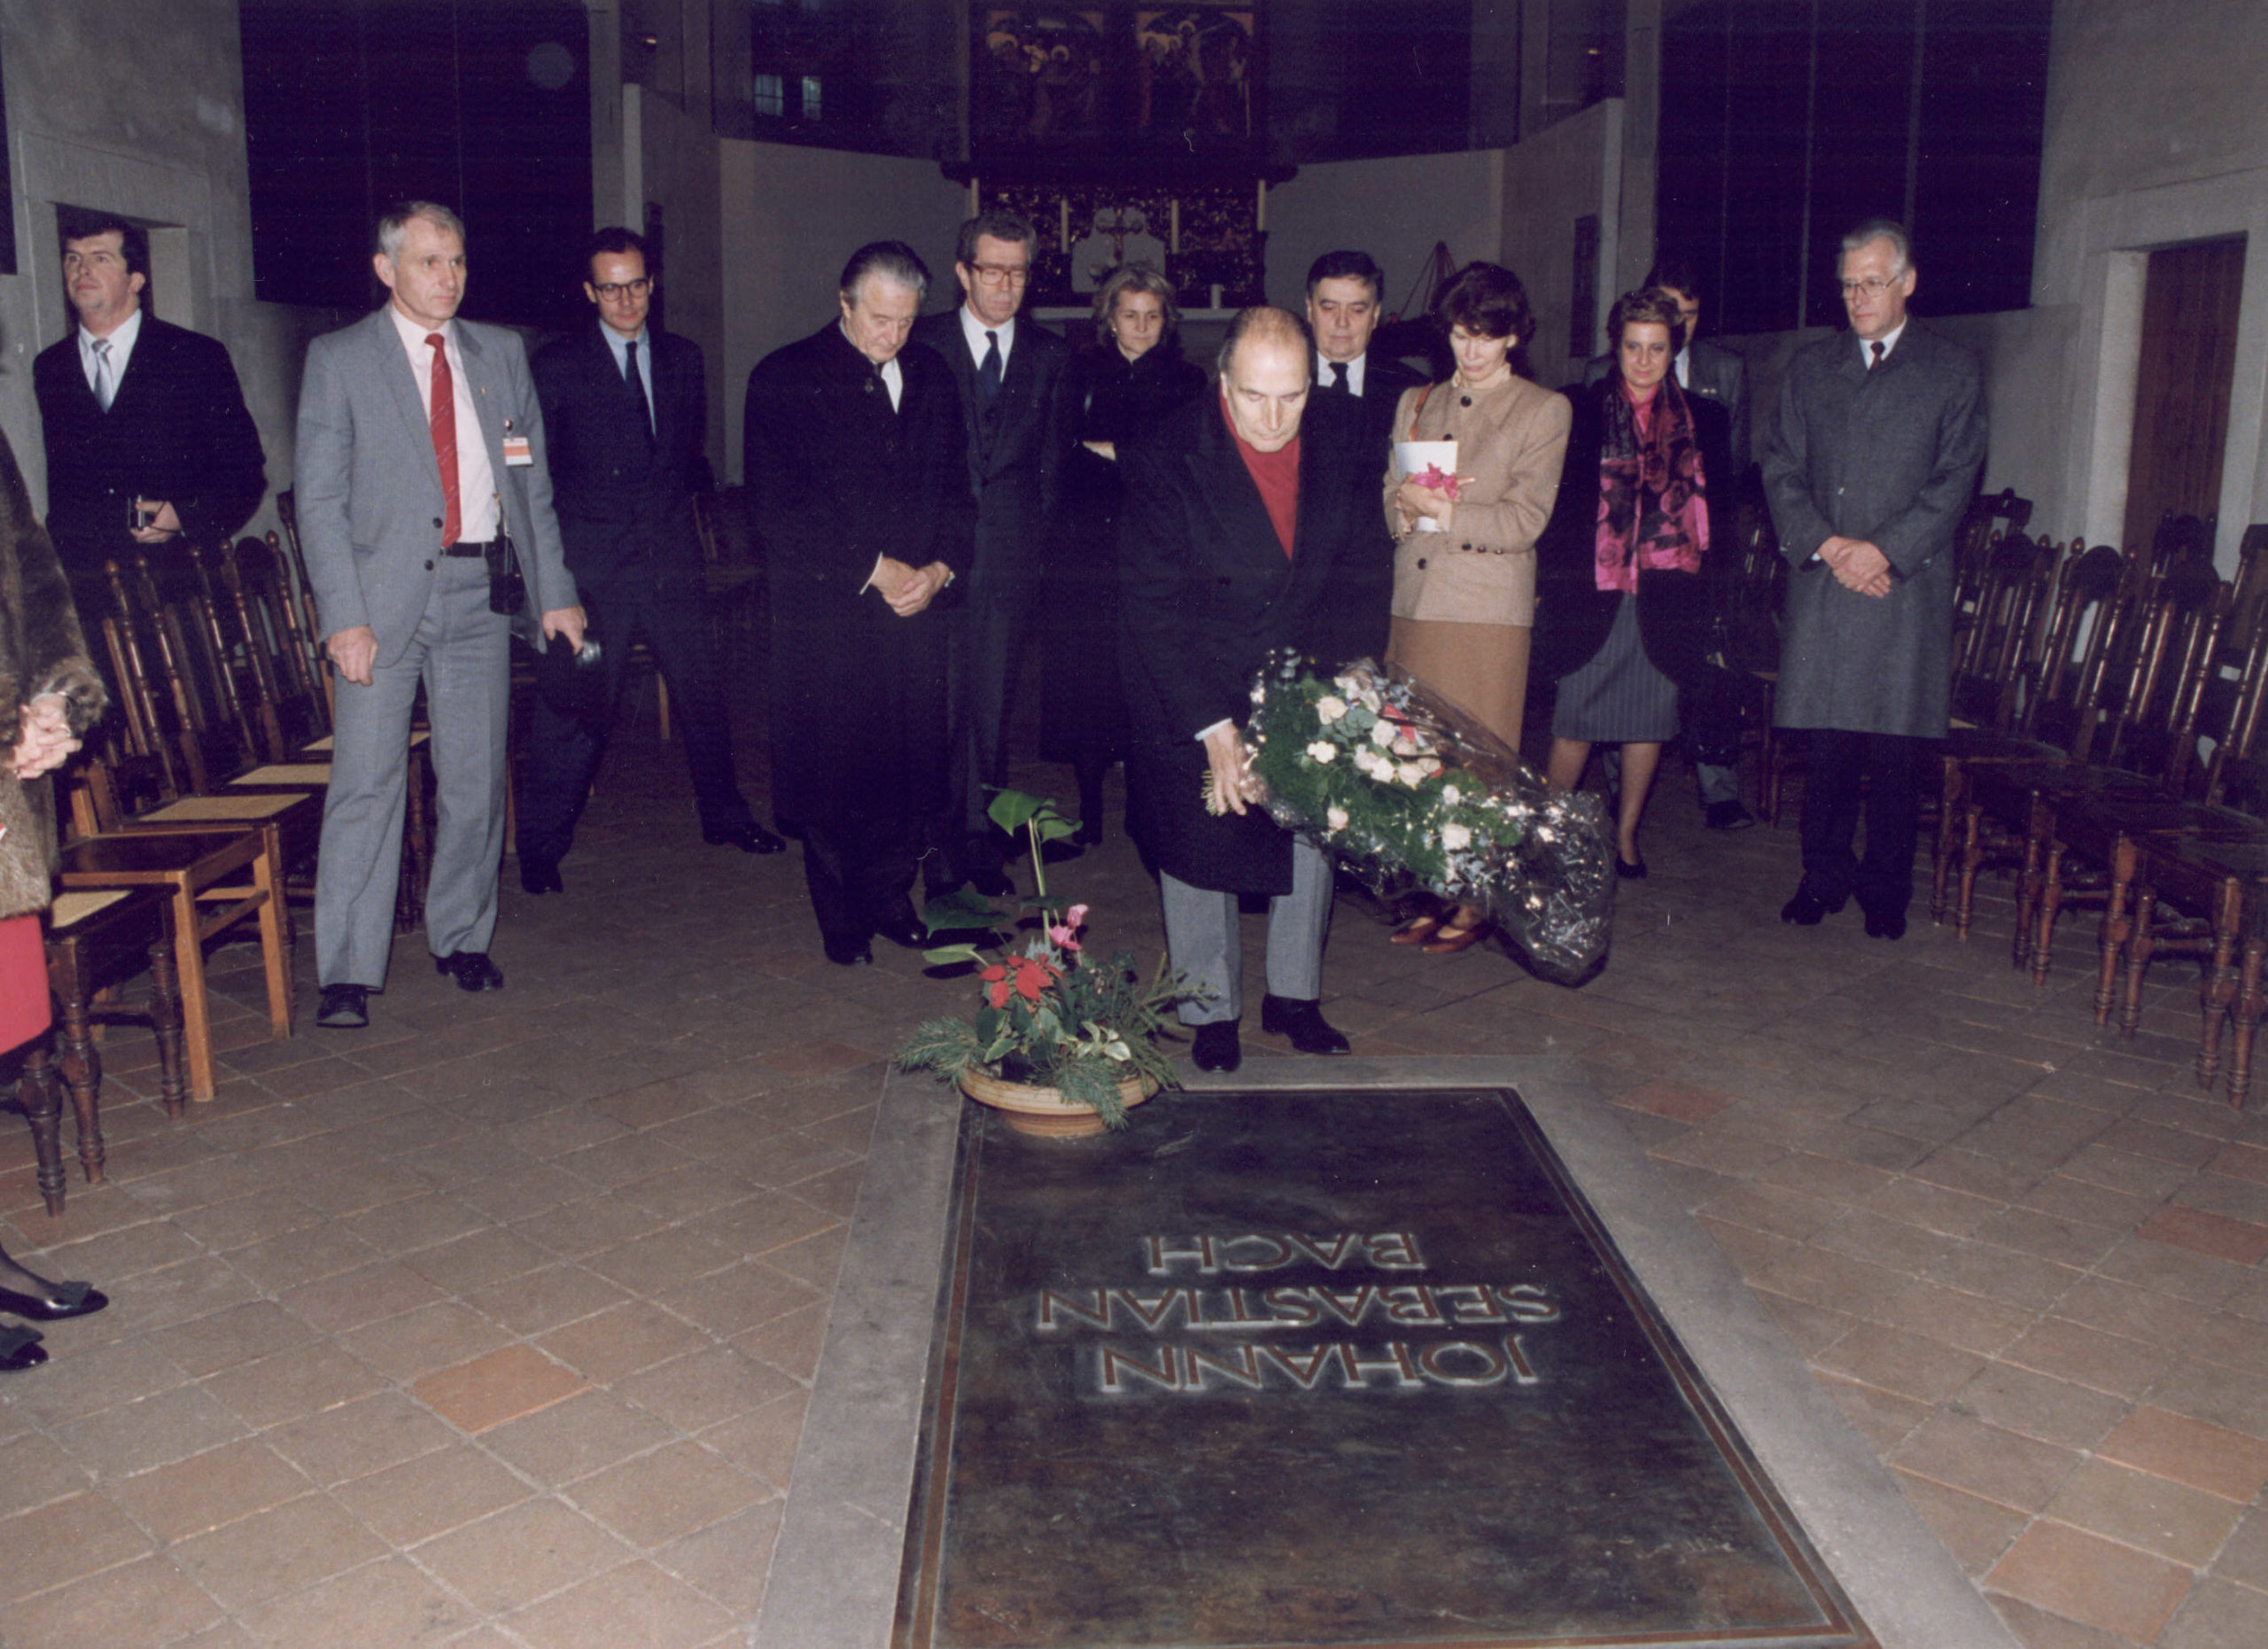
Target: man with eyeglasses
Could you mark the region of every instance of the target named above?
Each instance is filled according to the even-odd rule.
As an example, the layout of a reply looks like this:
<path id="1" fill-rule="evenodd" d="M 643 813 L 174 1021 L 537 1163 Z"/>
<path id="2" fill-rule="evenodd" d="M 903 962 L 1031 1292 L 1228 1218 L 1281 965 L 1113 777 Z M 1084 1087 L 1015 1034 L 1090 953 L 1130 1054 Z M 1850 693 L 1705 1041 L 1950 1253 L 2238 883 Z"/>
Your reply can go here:
<path id="1" fill-rule="evenodd" d="M 1038 241 L 1029 220 L 998 208 L 967 220 L 959 232 L 954 267 L 963 300 L 951 314 L 923 317 L 913 336 L 944 358 L 959 388 L 967 438 L 968 484 L 976 509 L 975 557 L 960 612 L 954 615 L 949 688 L 952 712 L 951 805 L 945 847 L 951 877 L 996 898 L 1013 891 L 1003 865 L 1012 844 L 987 817 L 993 788 L 1006 782 L 1006 743 L 1023 645 L 1033 626 L 1049 524 L 1055 517 L 1072 424 L 1063 403 L 1068 345 L 1037 323 L 1019 320 Z"/>
<path id="2" fill-rule="evenodd" d="M 1809 345 L 1791 360 L 1761 445 L 1762 477 L 1783 551 L 1795 570 L 1789 590 L 1775 715 L 1779 727 L 1809 731 L 1810 765 L 1802 819 L 1804 878 L 1781 914 L 1783 922 L 1812 927 L 1857 896 L 1869 937 L 1902 938 L 1913 886 L 1918 790 L 1929 744 L 1946 732 L 1955 534 L 1975 486 L 1988 442 L 1979 366 L 1969 350 L 1907 320 L 1917 275 L 1909 235 L 1899 223 L 1873 218 L 1842 237 L 1838 279 L 1852 331 Z M 1863 798 L 1866 853 L 1853 852 Z"/>
<path id="3" fill-rule="evenodd" d="M 709 615 L 693 500 L 711 488 L 703 354 L 697 345 L 654 323 L 650 313 L 659 276 L 644 237 L 622 226 L 600 229 L 586 247 L 582 290 L 597 312 L 597 323 L 555 341 L 536 354 L 532 368 L 549 438 L 551 474 L 566 564 L 579 588 L 599 654 L 580 669 L 563 657 L 549 665 L 534 701 L 517 828 L 521 883 L 531 895 L 563 891 L 560 867 L 605 747 L 634 641 L 644 640 L 657 661 L 690 768 L 703 841 L 761 855 L 782 852 L 785 842 L 756 821 L 737 785 L 726 703 Z"/>

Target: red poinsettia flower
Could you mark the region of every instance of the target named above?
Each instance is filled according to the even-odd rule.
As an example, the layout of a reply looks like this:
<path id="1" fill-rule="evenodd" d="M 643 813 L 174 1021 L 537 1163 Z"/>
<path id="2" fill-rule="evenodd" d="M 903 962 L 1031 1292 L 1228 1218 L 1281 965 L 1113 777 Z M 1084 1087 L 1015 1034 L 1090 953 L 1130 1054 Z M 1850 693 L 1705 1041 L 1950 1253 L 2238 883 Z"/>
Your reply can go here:
<path id="1" fill-rule="evenodd" d="M 979 976 L 987 985 L 986 996 L 989 1006 L 997 1010 L 1006 1007 L 1011 992 L 1011 987 L 1007 981 L 1007 968 L 1003 963 L 995 963 L 983 969 Z"/>

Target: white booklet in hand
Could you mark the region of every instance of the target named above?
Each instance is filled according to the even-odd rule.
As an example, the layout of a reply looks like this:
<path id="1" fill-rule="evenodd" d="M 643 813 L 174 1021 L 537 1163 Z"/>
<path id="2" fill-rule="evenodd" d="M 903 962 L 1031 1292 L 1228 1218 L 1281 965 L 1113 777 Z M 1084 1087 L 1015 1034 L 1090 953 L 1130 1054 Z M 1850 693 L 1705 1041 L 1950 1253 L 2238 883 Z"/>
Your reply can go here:
<path id="1" fill-rule="evenodd" d="M 1394 444 L 1392 453 L 1393 463 L 1396 472 L 1405 478 L 1424 473 L 1431 467 L 1449 476 L 1456 476 L 1457 443 L 1454 439 L 1400 441 Z M 1431 517 L 1420 517 L 1416 523 L 1417 530 L 1423 532 L 1437 532 L 1441 530 Z"/>

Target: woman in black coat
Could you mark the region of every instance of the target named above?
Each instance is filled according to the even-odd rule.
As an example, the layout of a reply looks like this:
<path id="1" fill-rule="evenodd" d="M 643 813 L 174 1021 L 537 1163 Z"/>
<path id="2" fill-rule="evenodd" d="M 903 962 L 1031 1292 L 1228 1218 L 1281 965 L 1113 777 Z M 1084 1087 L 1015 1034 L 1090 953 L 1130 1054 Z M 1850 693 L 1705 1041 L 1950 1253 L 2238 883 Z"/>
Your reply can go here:
<path id="1" fill-rule="evenodd" d="M 1571 789 L 1580 782 L 1594 742 L 1622 745 L 1621 791 L 1617 824 L 1618 870 L 1626 878 L 1646 874 L 1635 836 L 1664 743 L 1679 732 L 1681 703 L 1716 689 L 1705 651 L 1717 580 L 1733 563 L 1729 425 L 1724 408 L 1684 393 L 1673 369 L 1685 331 L 1674 298 L 1651 288 L 1624 294 L 1610 315 L 1615 369 L 1598 384 L 1572 393 L 1573 418 L 1554 512 L 1538 544 L 1538 601 L 1534 644 L 1540 672 L 1559 681 L 1549 778 L 1556 787 Z"/>
<path id="2" fill-rule="evenodd" d="M 1117 545 L 1123 486 L 1116 455 L 1120 443 L 1137 440 L 1204 388 L 1205 373 L 1181 355 L 1177 340 L 1178 313 L 1170 283 L 1148 265 L 1122 265 L 1098 291 L 1094 307 L 1095 346 L 1076 354 L 1067 379 L 1078 442 L 1066 465 L 1064 516 L 1047 563 L 1045 600 L 1051 664 L 1042 719 L 1042 758 L 1074 766 L 1079 790 L 1080 844 L 1101 840 L 1104 775 L 1125 753 L 1126 711 L 1116 645 L 1118 596 Z"/>

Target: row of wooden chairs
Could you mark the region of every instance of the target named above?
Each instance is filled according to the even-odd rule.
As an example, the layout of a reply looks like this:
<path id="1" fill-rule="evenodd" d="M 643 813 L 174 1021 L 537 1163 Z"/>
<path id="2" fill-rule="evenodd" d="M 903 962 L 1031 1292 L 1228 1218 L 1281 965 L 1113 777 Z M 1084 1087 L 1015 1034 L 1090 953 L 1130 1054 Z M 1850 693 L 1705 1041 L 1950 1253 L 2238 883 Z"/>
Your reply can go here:
<path id="1" fill-rule="evenodd" d="M 2209 1087 L 2218 1076 L 2223 1031 L 2233 1016 L 2236 1047 L 2229 1070 L 2231 1101 L 2242 1104 L 2261 989 L 2256 955 L 2248 993 L 2243 961 L 2268 924 L 2268 764 L 2261 747 L 2268 681 L 2268 634 L 2260 592 L 2268 586 L 2268 526 L 2249 532 L 2233 583 L 2193 550 L 2126 556 L 2108 547 L 2057 547 L 2009 532 L 1995 539 L 1956 649 L 1953 693 L 1955 724 L 1944 750 L 1931 912 L 1968 936 L 1979 872 L 1999 864 L 2014 872 L 2016 910 L 2011 961 L 2046 982 L 2061 914 L 2077 908 L 2101 909 L 2094 1017 L 2105 1024 L 2123 999 L 2122 1030 L 2136 1033 L 2149 964 L 2158 954 L 2195 954 L 2204 961 L 2197 1076 Z"/>

